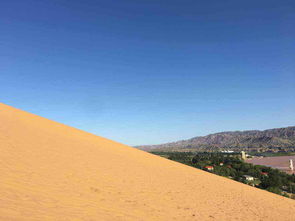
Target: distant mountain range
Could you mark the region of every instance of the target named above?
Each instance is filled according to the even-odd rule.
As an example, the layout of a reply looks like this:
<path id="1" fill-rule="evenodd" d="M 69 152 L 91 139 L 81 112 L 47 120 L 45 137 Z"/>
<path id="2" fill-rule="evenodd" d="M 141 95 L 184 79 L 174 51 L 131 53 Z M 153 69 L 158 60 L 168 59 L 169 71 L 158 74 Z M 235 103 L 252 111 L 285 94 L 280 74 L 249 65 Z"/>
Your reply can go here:
<path id="1" fill-rule="evenodd" d="M 295 126 L 282 128 L 270 129 L 262 131 L 257 130 L 241 131 L 237 131 L 223 132 L 212 134 L 205 136 L 200 136 L 185 140 L 157 145 L 149 145 L 137 146 L 137 148 L 148 151 L 187 151 L 194 150 L 192 151 L 219 150 L 224 150 L 229 149 L 233 150 L 264 151 L 295 151 Z"/>

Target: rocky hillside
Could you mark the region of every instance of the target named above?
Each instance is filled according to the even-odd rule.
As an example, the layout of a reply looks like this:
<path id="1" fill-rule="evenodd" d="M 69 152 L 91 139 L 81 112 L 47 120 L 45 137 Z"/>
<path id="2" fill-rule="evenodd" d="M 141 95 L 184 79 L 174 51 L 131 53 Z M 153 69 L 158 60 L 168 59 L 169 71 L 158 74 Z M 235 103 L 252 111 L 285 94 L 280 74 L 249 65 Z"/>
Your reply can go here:
<path id="1" fill-rule="evenodd" d="M 224 132 L 212 134 L 205 136 L 201 136 L 192 138 L 187 140 L 183 140 L 175 142 L 157 145 L 150 145 L 138 146 L 138 148 L 145 150 L 170 150 L 210 150 L 214 149 L 218 150 L 227 149 L 239 150 L 244 149 L 249 150 L 256 150 L 267 151 L 272 150 L 276 151 L 281 150 L 287 150 L 285 151 L 294 150 L 295 152 L 295 127 L 287 127 L 285 128 L 280 128 L 272 129 L 261 131 L 258 130 L 242 131 Z"/>

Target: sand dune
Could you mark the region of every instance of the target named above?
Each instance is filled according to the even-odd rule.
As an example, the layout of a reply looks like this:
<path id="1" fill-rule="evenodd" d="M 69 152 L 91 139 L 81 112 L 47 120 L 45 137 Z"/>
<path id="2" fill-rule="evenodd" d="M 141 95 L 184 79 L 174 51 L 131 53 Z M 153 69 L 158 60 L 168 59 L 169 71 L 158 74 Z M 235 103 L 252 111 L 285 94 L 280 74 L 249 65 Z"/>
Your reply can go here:
<path id="1" fill-rule="evenodd" d="M 80 130 L 4 105 L 0 104 L 0 210 L 0 220 L 8 221 L 13 220 L 45 220 L 64 221 L 68 220 L 107 221 L 120 220 L 124 221 L 157 220 L 259 220 L 295 220 L 295 201 L 190 167 L 155 156 L 150 154 Z"/>

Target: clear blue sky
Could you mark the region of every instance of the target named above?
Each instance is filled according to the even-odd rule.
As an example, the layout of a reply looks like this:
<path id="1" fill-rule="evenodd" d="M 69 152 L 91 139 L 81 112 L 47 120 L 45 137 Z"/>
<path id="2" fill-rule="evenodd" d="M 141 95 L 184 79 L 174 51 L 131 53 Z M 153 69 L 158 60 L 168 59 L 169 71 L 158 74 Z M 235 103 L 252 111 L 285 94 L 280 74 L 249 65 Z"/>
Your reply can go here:
<path id="1" fill-rule="evenodd" d="M 295 0 L 260 0 L 256 1 L 223 0 L 202 1 L 194 0 L 71 0 L 10 0 L 0 2 L 0 100 L 5 103 L 66 124 L 130 145 L 163 143 L 221 131 L 255 129 L 263 129 L 295 125 Z"/>

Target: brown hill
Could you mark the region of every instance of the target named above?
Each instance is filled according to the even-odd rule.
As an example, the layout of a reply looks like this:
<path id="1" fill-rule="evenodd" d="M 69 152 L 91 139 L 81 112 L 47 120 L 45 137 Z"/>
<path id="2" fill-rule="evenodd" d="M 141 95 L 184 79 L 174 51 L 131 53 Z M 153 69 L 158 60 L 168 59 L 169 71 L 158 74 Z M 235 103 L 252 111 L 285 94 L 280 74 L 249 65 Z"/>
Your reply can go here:
<path id="1" fill-rule="evenodd" d="M 0 159 L 0 220 L 6 221 L 41 220 L 52 220 L 56 221 L 69 220 L 100 220 L 104 221 L 125 220 L 238 220 L 295 220 L 295 201 L 224 178 L 149 154 L 144 152 L 37 116 L 5 105 L 0 103 L 0 144 L 1 148 Z"/>
<path id="2" fill-rule="evenodd" d="M 196 137 L 186 140 L 157 145 L 150 145 L 138 146 L 137 148 L 145 150 L 159 150 L 168 151 L 175 150 L 179 151 L 184 150 L 199 150 L 204 151 L 208 150 L 227 149 L 240 150 L 255 151 L 259 150 L 263 151 L 280 150 L 291 151 L 295 151 L 295 127 L 286 127 L 284 128 L 280 128 L 270 129 L 262 131 L 257 130 L 241 131 L 235 131 L 223 132 L 212 134 L 206 136 L 202 136 Z"/>

